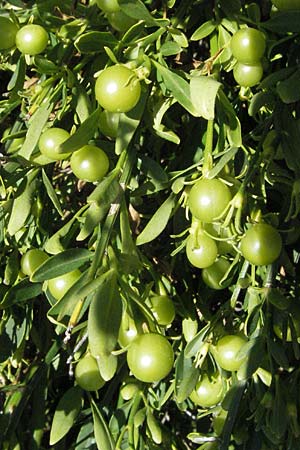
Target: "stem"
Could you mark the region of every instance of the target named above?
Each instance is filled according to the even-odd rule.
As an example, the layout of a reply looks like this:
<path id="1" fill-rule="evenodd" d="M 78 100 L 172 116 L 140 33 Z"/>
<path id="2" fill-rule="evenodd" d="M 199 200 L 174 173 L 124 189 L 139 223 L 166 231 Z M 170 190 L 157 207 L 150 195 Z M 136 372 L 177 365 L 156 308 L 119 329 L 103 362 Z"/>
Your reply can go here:
<path id="1" fill-rule="evenodd" d="M 203 172 L 203 176 L 206 177 L 208 176 L 208 172 L 212 169 L 213 165 L 213 159 L 212 155 L 213 145 L 213 139 L 214 121 L 212 120 L 208 120 L 207 126 L 206 137 L 206 142 L 204 152 Z"/>
<path id="2" fill-rule="evenodd" d="M 121 200 L 120 198 L 116 200 L 116 203 L 112 204 L 102 228 L 100 223 L 98 229 L 98 240 L 97 245 L 95 250 L 95 254 L 90 267 L 88 275 L 88 278 L 92 280 L 96 275 L 98 268 L 101 266 L 103 258 L 105 254 L 112 230 L 120 210 Z M 125 150 L 125 159 L 123 153 L 120 156 L 118 164 L 121 160 L 124 166 L 119 182 L 124 191 L 129 180 L 135 157 L 135 152 L 133 148 Z"/>

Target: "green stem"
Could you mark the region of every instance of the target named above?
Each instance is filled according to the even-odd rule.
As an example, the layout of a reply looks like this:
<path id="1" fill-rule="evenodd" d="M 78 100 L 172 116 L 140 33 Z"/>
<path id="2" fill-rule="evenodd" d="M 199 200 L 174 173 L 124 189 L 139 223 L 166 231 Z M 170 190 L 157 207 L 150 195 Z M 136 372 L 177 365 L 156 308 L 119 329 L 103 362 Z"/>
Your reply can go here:
<path id="1" fill-rule="evenodd" d="M 90 267 L 88 275 L 88 278 L 92 280 L 96 275 L 98 268 L 101 267 L 103 258 L 105 254 L 114 224 L 120 211 L 121 199 L 117 199 L 115 203 L 111 207 L 109 211 L 105 221 L 102 228 L 100 223 L 99 225 L 98 232 L 98 240 L 95 251 L 95 254 Z M 119 158 L 118 166 L 122 164 L 123 168 L 120 178 L 119 182 L 121 186 L 124 190 L 129 180 L 133 165 L 135 161 L 135 151 L 132 147 L 129 149 L 125 150 L 124 154 L 122 153 Z"/>
<path id="2" fill-rule="evenodd" d="M 208 120 L 207 126 L 206 137 L 206 142 L 204 152 L 203 173 L 203 177 L 207 177 L 209 171 L 212 169 L 213 165 L 213 159 L 212 155 L 213 147 L 213 139 L 214 121 L 212 120 Z"/>

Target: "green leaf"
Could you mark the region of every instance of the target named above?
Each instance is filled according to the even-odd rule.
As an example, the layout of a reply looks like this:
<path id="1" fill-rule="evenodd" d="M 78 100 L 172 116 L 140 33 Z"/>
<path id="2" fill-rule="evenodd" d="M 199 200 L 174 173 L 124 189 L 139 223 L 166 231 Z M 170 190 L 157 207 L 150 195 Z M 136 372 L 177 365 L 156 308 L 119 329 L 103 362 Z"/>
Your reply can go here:
<path id="1" fill-rule="evenodd" d="M 204 341 L 207 333 L 208 333 L 210 324 L 208 324 L 200 330 L 188 343 L 185 349 L 185 355 L 187 358 L 195 356 L 200 350 L 201 348 L 205 343 Z"/>
<path id="2" fill-rule="evenodd" d="M 262 27 L 277 33 L 288 33 L 292 32 L 299 33 L 300 31 L 300 11 L 291 11 L 281 12 L 274 15 L 267 21 L 261 23 Z"/>
<path id="3" fill-rule="evenodd" d="M 23 88 L 25 78 L 26 68 L 26 64 L 25 59 L 23 55 L 21 55 L 18 60 L 16 66 L 15 70 L 13 73 L 12 77 L 9 82 L 7 87 L 8 91 L 13 90 L 17 93 L 19 90 Z"/>
<path id="4" fill-rule="evenodd" d="M 276 85 L 279 81 L 287 79 L 290 76 L 294 73 L 295 69 L 296 68 L 289 67 L 288 68 L 284 68 L 277 70 L 269 75 L 265 77 L 259 85 L 260 89 L 268 89 Z"/>
<path id="5" fill-rule="evenodd" d="M 27 132 L 25 141 L 20 150 L 18 154 L 26 159 L 29 159 L 37 145 L 41 134 L 47 122 L 52 111 L 54 105 L 48 101 L 45 101 L 37 110 L 30 119 L 29 123 L 29 127 Z"/>
<path id="6" fill-rule="evenodd" d="M 193 41 L 197 41 L 202 39 L 210 35 L 216 28 L 216 24 L 211 20 L 207 21 L 202 24 L 195 30 L 190 39 Z"/>
<path id="7" fill-rule="evenodd" d="M 28 278 L 25 278 L 15 285 L 8 290 L 1 301 L 0 305 L 0 309 L 4 309 L 16 304 L 35 298 L 42 293 L 42 285 L 30 282 Z"/>
<path id="8" fill-rule="evenodd" d="M 135 19 L 144 21 L 147 26 L 156 26 L 154 25 L 163 26 L 164 23 L 166 25 L 170 22 L 167 20 L 162 20 L 158 21 L 154 19 L 148 10 L 143 2 L 139 0 L 119 0 L 119 3 L 123 12 L 130 17 Z"/>
<path id="9" fill-rule="evenodd" d="M 47 192 L 48 196 L 52 202 L 53 205 L 62 218 L 63 214 L 63 212 L 55 191 L 44 169 L 42 169 L 42 179 Z"/>
<path id="10" fill-rule="evenodd" d="M 82 34 L 75 40 L 74 44 L 78 51 L 83 54 L 90 53 L 97 53 L 104 52 L 105 47 L 114 48 L 118 43 L 117 39 L 109 32 L 89 31 L 89 32 Z"/>
<path id="11" fill-rule="evenodd" d="M 7 228 L 8 233 L 12 236 L 16 234 L 25 224 L 31 210 L 33 197 L 36 191 L 36 177 L 38 173 L 38 170 L 33 170 L 26 175 L 17 192 L 13 202 L 13 205 Z"/>
<path id="12" fill-rule="evenodd" d="M 151 435 L 152 440 L 158 445 L 162 443 L 162 431 L 160 426 L 154 415 L 150 409 L 148 407 L 146 414 L 146 419 L 147 425 Z"/>
<path id="13" fill-rule="evenodd" d="M 95 133 L 98 128 L 99 124 L 99 115 L 102 108 L 99 107 L 78 127 L 74 134 L 73 134 L 65 141 L 58 147 L 58 153 L 71 153 L 77 150 L 87 144 L 89 140 L 93 138 Z"/>
<path id="14" fill-rule="evenodd" d="M 73 426 L 76 419 L 80 411 L 82 402 L 82 391 L 80 387 L 75 386 L 66 391 L 60 399 L 54 414 L 50 434 L 50 445 L 54 445 L 64 437 L 69 431 Z"/>
<path id="15" fill-rule="evenodd" d="M 241 124 L 238 118 L 232 105 L 221 88 L 218 92 L 218 102 L 216 103 L 218 116 L 222 119 L 226 134 L 226 136 L 230 146 L 235 147 L 241 147 L 242 143 L 242 137 Z"/>
<path id="16" fill-rule="evenodd" d="M 74 249 L 69 249 L 62 252 L 49 258 L 41 265 L 37 269 L 31 276 L 31 281 L 39 282 L 51 279 L 69 272 L 79 268 L 93 257 L 93 253 L 86 249 L 76 248 L 72 248 Z"/>
<path id="17" fill-rule="evenodd" d="M 188 82 L 183 78 L 181 76 L 162 65 L 153 60 L 152 62 L 155 66 L 158 72 L 158 80 L 161 76 L 165 89 L 170 92 L 178 103 L 194 116 L 198 115 L 193 103 L 191 99 L 190 87 Z"/>
<path id="18" fill-rule="evenodd" d="M 171 41 L 167 41 L 169 42 L 166 42 L 161 46 L 160 51 L 163 56 L 167 56 L 176 55 L 181 52 L 181 47 L 177 42 Z"/>
<path id="19" fill-rule="evenodd" d="M 162 98 L 164 99 L 157 100 L 153 106 L 153 128 L 158 136 L 173 143 L 178 144 L 180 143 L 180 137 L 173 131 L 166 128 L 162 121 L 165 114 L 169 109 L 177 100 L 170 98 L 166 98 L 168 99 Z"/>
<path id="20" fill-rule="evenodd" d="M 296 70 L 291 76 L 284 80 L 278 82 L 276 89 L 279 96 L 282 101 L 283 102 L 287 104 L 298 102 L 300 99 L 300 70 Z"/>
<path id="21" fill-rule="evenodd" d="M 147 97 L 147 93 L 142 93 L 141 97 L 137 104 L 132 110 L 127 113 L 121 113 L 120 115 L 117 136 L 115 144 L 115 154 L 119 155 L 125 150 L 127 149 L 133 137 L 142 117 L 146 103 Z"/>
<path id="22" fill-rule="evenodd" d="M 118 358 L 116 355 L 112 354 L 102 354 L 101 357 L 97 358 L 97 361 L 100 374 L 102 378 L 106 381 L 107 381 L 111 380 L 114 376 L 116 372 L 118 365 Z"/>
<path id="23" fill-rule="evenodd" d="M 273 93 L 264 91 L 260 91 L 253 95 L 253 97 L 251 98 L 248 110 L 248 114 L 252 117 L 253 117 L 259 112 L 261 108 L 263 108 L 270 107 L 272 110 L 275 102 L 275 97 Z"/>
<path id="24" fill-rule="evenodd" d="M 38 71 L 43 74 L 51 74 L 58 73 L 59 71 L 59 67 L 55 64 L 52 61 L 40 56 L 36 55 L 34 59 L 34 61 Z"/>
<path id="25" fill-rule="evenodd" d="M 243 346 L 241 355 L 239 351 L 239 356 L 246 356 L 245 360 L 242 364 L 237 373 L 237 376 L 239 380 L 250 378 L 253 374 L 259 367 L 262 359 L 261 356 L 265 351 L 264 340 L 260 337 L 251 339 Z"/>
<path id="26" fill-rule="evenodd" d="M 46 241 L 44 248 L 47 253 L 52 254 L 56 254 L 64 251 L 65 249 L 63 245 L 62 244 L 61 240 L 70 233 L 73 226 L 77 219 L 77 217 L 81 212 L 82 214 L 82 210 L 81 210 L 76 214 L 65 224 L 53 235 Z M 85 205 L 82 209 L 84 210 L 87 206 Z"/>
<path id="27" fill-rule="evenodd" d="M 234 160 L 234 156 L 235 156 L 238 150 L 238 147 L 230 147 L 218 160 L 215 164 L 213 168 L 208 172 L 207 177 L 207 178 L 212 179 L 216 177 L 222 170 L 228 162 Z"/>
<path id="28" fill-rule="evenodd" d="M 186 356 L 182 350 L 176 361 L 175 372 L 175 395 L 178 403 L 182 403 L 191 393 L 195 387 L 199 377 L 199 369 L 196 368 L 193 363 L 192 358 Z"/>
<path id="29" fill-rule="evenodd" d="M 197 116 L 205 118 L 206 120 L 210 120 L 214 119 L 215 115 L 215 107 L 216 97 L 221 84 L 212 77 L 206 76 L 198 76 L 192 78 L 190 82 L 191 98 L 194 107 L 197 113 Z"/>
<path id="30" fill-rule="evenodd" d="M 98 450 L 115 450 L 115 445 L 114 441 L 107 424 L 104 418 L 96 404 L 92 399 L 91 404 L 94 426 L 94 433 L 97 445 Z"/>
<path id="31" fill-rule="evenodd" d="M 88 333 L 89 347 L 92 355 L 96 358 L 101 358 L 102 355 L 107 356 L 114 350 L 117 343 L 122 313 L 122 302 L 117 283 L 115 271 L 112 268 L 106 275 L 102 283 L 96 291 L 93 297 L 89 308 L 87 329 Z"/>
<path id="32" fill-rule="evenodd" d="M 154 214 L 149 221 L 145 227 L 137 238 L 136 243 L 138 245 L 142 245 L 146 243 L 150 242 L 156 238 L 166 227 L 171 215 L 173 209 L 175 205 L 175 200 L 176 198 L 172 192 L 171 194 L 163 203 Z"/>
<path id="33" fill-rule="evenodd" d="M 246 381 L 239 381 L 231 387 L 225 396 L 222 403 L 223 408 L 228 411 L 224 425 L 222 433 L 222 442 L 219 450 L 227 450 L 230 442 L 232 431 L 238 412 L 239 407 L 244 391 L 246 387 Z"/>

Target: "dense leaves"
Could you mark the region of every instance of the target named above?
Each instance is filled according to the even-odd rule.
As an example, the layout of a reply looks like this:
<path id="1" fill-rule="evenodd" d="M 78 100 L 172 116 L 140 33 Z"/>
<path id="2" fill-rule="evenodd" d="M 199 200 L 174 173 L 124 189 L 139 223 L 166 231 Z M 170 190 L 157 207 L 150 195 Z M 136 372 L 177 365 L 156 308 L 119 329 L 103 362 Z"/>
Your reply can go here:
<path id="1" fill-rule="evenodd" d="M 299 361 L 300 357 L 299 260 L 300 162 L 299 1 L 196 0 L 192 1 L 112 0 L 0 0 L 0 155 L 0 447 L 4 450 L 48 449 L 101 450 L 206 450 L 296 450 L 300 440 Z"/>

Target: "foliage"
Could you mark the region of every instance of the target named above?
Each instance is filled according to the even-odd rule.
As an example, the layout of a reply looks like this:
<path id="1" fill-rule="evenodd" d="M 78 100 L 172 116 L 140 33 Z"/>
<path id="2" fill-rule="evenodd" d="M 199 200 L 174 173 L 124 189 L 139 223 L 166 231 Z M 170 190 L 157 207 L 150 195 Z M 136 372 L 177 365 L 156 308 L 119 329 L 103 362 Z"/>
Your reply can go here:
<path id="1" fill-rule="evenodd" d="M 300 310 L 299 306 L 300 112 L 299 41 L 300 6 L 298 1 L 288 1 L 280 11 L 268 0 L 144 0 L 12 0 L 0 2 L 0 60 L 1 80 L 0 121 L 1 145 L 0 200 L 0 320 L 0 447 L 4 450 L 48 449 L 101 450 L 197 450 L 294 450 L 300 446 L 299 411 Z M 249 37 L 250 43 L 240 42 L 241 36 Z"/>

